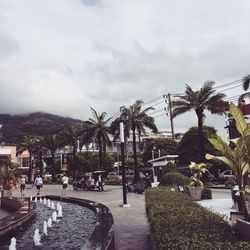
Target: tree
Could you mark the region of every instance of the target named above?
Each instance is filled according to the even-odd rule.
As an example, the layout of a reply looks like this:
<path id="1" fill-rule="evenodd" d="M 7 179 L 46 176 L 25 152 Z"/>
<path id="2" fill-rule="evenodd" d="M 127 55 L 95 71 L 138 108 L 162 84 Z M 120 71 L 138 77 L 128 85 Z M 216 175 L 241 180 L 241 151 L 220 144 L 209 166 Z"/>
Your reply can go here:
<path id="1" fill-rule="evenodd" d="M 22 148 L 28 150 L 29 154 L 29 165 L 28 178 L 28 182 L 31 182 L 32 168 L 32 155 L 39 150 L 39 144 L 41 137 L 37 136 L 26 136 L 24 137 L 24 141 L 21 145 Z"/>
<path id="2" fill-rule="evenodd" d="M 17 164 L 13 163 L 10 159 L 0 159 L 0 183 L 5 190 L 11 189 L 12 185 L 16 183 L 19 177 L 21 176 L 20 171 Z"/>
<path id="3" fill-rule="evenodd" d="M 242 82 L 244 91 L 247 91 L 249 89 L 250 81 L 250 74 L 246 75 L 244 78 L 243 76 Z M 239 105 L 246 97 L 250 97 L 250 92 L 246 92 L 241 95 L 240 96 L 238 100 Z"/>
<path id="4" fill-rule="evenodd" d="M 90 138 L 94 140 L 96 139 L 98 144 L 99 154 L 99 166 L 102 171 L 103 169 L 103 151 L 106 155 L 105 148 L 106 150 L 106 144 L 110 144 L 111 143 L 109 138 L 108 133 L 110 133 L 110 129 L 108 125 L 109 121 L 110 123 L 111 118 L 109 118 L 105 120 L 105 118 L 107 114 L 106 112 L 101 112 L 103 113 L 99 114 L 92 108 L 91 109 L 93 116 L 93 118 L 89 118 L 88 123 L 87 133 L 85 137 L 86 141 L 89 141 Z"/>
<path id="5" fill-rule="evenodd" d="M 247 173 L 248 169 L 249 169 L 249 165 L 246 160 L 247 149 L 244 144 L 244 139 L 240 138 L 237 142 L 236 146 L 233 150 L 221 137 L 217 136 L 213 138 L 209 138 L 210 143 L 218 150 L 220 151 L 221 155 L 219 156 L 212 155 L 210 154 L 206 154 L 206 159 L 211 160 L 219 160 L 223 162 L 229 166 L 233 171 L 235 176 L 236 176 L 236 180 L 237 184 L 241 187 L 244 185 L 243 178 L 244 174 Z"/>
<path id="6" fill-rule="evenodd" d="M 240 187 L 244 186 L 244 181 L 243 176 L 248 172 L 250 163 L 250 125 L 246 122 L 242 113 L 240 109 L 231 102 L 229 105 L 229 111 L 235 119 L 236 123 L 236 127 L 238 131 L 241 135 L 234 144 L 235 144 L 233 148 L 229 143 L 229 145 L 220 138 L 221 137 L 209 138 L 209 140 L 214 147 L 221 152 L 221 156 L 216 156 L 209 154 L 205 155 L 207 159 L 213 159 L 211 160 L 217 159 L 226 163 L 233 171 L 236 177 L 237 182 Z"/>
<path id="7" fill-rule="evenodd" d="M 180 115 L 189 111 L 194 110 L 198 118 L 198 124 L 199 134 L 201 153 L 201 157 L 204 161 L 205 157 L 205 150 L 204 141 L 203 128 L 203 124 L 205 117 L 204 111 L 207 110 L 214 114 L 223 114 L 220 108 L 220 104 L 225 96 L 223 93 L 215 93 L 215 90 L 213 89 L 214 81 L 207 81 L 200 90 L 194 91 L 192 89 L 189 85 L 186 85 L 185 95 L 179 96 L 179 100 L 172 101 L 172 107 L 173 111 L 172 114 L 172 118 L 176 117 Z"/>
<path id="8" fill-rule="evenodd" d="M 181 140 L 178 144 L 177 146 L 177 150 L 179 157 L 179 163 L 189 165 L 190 163 L 191 162 L 195 162 L 199 163 L 204 162 L 201 156 L 201 151 L 199 138 L 199 134 L 198 127 L 191 127 L 183 136 Z M 215 128 L 207 126 L 203 126 L 204 142 L 205 146 L 205 151 L 210 153 L 212 154 L 216 154 L 217 152 L 207 139 L 209 137 L 216 135 L 216 131 Z"/>
<path id="9" fill-rule="evenodd" d="M 66 125 L 60 134 L 61 139 L 62 137 L 62 143 L 65 145 L 69 144 L 68 145 L 72 146 L 73 150 L 72 155 L 73 153 L 73 160 L 72 167 L 73 165 L 73 170 L 75 170 L 76 160 L 76 155 L 78 147 L 79 146 L 78 143 L 80 143 L 80 139 L 82 134 L 83 134 L 83 131 L 79 128 L 67 125 Z"/>
<path id="10" fill-rule="evenodd" d="M 154 132 L 157 132 L 157 128 L 154 121 L 154 118 L 148 115 L 147 112 L 154 109 L 153 107 L 149 107 L 145 109 L 142 109 L 143 101 L 138 99 L 135 103 L 128 107 L 123 106 L 120 108 L 121 114 L 121 118 L 124 122 L 125 131 L 129 131 L 132 130 L 133 140 L 133 149 L 134 165 L 134 169 L 135 173 L 134 180 L 136 182 L 140 180 L 137 157 L 136 138 L 136 131 L 140 137 L 141 133 L 146 133 L 145 127 L 150 129 Z"/>
<path id="11" fill-rule="evenodd" d="M 148 143 L 144 149 L 143 156 L 144 165 L 147 165 L 148 160 L 151 160 L 152 158 L 152 152 L 156 154 L 158 158 L 158 153 L 160 149 L 160 155 L 162 156 L 172 154 L 177 154 L 177 143 L 176 141 L 172 139 L 162 138 L 156 138 L 158 139 L 154 139 L 149 143 Z"/>
<path id="12" fill-rule="evenodd" d="M 45 136 L 43 136 L 41 141 L 41 145 L 49 150 L 51 154 L 51 169 L 52 179 L 54 182 L 55 178 L 55 152 L 65 144 L 65 142 L 62 138 L 60 134 L 49 134 Z"/>

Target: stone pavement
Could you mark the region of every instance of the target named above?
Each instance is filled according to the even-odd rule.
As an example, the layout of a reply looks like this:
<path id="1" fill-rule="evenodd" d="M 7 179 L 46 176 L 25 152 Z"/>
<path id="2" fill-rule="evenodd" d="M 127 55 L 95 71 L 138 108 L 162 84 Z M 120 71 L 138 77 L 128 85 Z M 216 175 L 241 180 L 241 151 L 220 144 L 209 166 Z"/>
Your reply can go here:
<path id="1" fill-rule="evenodd" d="M 119 205 L 123 203 L 122 188 L 119 186 L 111 186 L 107 185 L 103 187 L 105 188 L 104 192 L 94 191 L 73 191 L 72 186 L 69 187 L 68 191 L 67 196 L 81 198 L 99 202 L 105 205 L 110 209 L 112 214 L 114 218 L 114 225 L 115 244 L 116 250 L 148 250 L 152 249 L 151 245 L 150 234 L 150 230 L 147 219 L 145 210 L 145 206 L 144 195 L 140 194 L 128 193 L 127 198 L 128 202 L 132 207 L 122 207 Z M 61 185 L 44 185 L 41 191 L 41 195 L 61 195 Z M 26 196 L 35 196 L 36 192 L 35 188 L 26 188 Z M 13 191 L 13 196 L 19 196 L 20 194 L 19 188 Z"/>

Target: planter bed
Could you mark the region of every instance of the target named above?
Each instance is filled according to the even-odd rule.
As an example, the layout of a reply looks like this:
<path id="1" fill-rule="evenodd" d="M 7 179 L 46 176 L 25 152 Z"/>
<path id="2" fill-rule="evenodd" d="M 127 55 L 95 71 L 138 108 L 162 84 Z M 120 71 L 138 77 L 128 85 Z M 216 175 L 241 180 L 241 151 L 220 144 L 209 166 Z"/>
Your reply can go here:
<path id="1" fill-rule="evenodd" d="M 146 209 L 151 229 L 154 247 L 154 249 L 216 249 L 250 249 L 250 243 L 241 241 L 232 233 L 230 225 L 219 215 L 214 213 L 192 201 L 189 196 L 179 192 L 173 192 L 166 188 L 154 188 L 156 189 L 151 189 L 146 192 Z"/>

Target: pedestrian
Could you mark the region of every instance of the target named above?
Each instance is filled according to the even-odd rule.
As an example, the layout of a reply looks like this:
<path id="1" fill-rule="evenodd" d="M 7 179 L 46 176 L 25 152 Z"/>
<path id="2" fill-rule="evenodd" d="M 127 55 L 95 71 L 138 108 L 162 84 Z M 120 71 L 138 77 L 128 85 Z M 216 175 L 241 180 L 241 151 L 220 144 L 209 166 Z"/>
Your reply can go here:
<path id="1" fill-rule="evenodd" d="M 37 175 L 36 180 L 35 178 L 34 184 L 36 187 L 37 191 L 37 195 L 40 195 L 40 189 L 41 189 L 43 185 L 43 181 L 40 175 Z"/>
<path id="2" fill-rule="evenodd" d="M 25 176 L 22 176 L 20 180 L 20 186 L 21 196 L 25 196 L 24 190 L 25 191 L 26 180 Z"/>
<path id="3" fill-rule="evenodd" d="M 69 179 L 66 175 L 65 173 L 62 179 L 62 195 L 65 195 L 66 197 L 66 192 L 68 187 L 69 181 Z"/>
<path id="4" fill-rule="evenodd" d="M 98 177 L 98 185 L 99 191 L 104 191 L 103 186 L 103 179 L 101 174 L 99 174 Z"/>

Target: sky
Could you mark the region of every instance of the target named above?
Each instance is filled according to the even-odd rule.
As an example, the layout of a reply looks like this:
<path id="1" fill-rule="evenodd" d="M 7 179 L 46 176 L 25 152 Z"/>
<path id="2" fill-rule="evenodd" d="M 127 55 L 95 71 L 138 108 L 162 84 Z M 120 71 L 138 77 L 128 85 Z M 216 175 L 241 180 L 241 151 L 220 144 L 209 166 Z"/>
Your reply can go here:
<path id="1" fill-rule="evenodd" d="M 120 106 L 129 106 L 139 99 L 145 102 L 144 107 L 153 106 L 156 110 L 150 114 L 154 117 L 159 130 L 170 131 L 170 122 L 164 111 L 165 103 L 163 96 L 169 93 L 174 100 L 174 94 L 184 93 L 186 83 L 194 90 L 199 90 L 205 81 L 215 81 L 215 87 L 227 95 L 227 100 L 236 101 L 236 97 L 243 92 L 240 79 L 250 73 L 250 28 L 250 2 L 246 0 L 235 1 L 231 0 L 174 0 L 68 0 L 0 0 L 0 113 L 23 114 L 39 111 L 85 120 L 92 117 L 91 106 L 99 113 L 107 111 L 107 118 L 112 116 L 117 117 Z M 174 132 L 186 132 L 191 126 L 197 126 L 197 117 L 193 111 L 174 119 Z M 222 137 L 226 138 L 225 117 L 206 114 L 205 125 L 214 126 Z"/>

